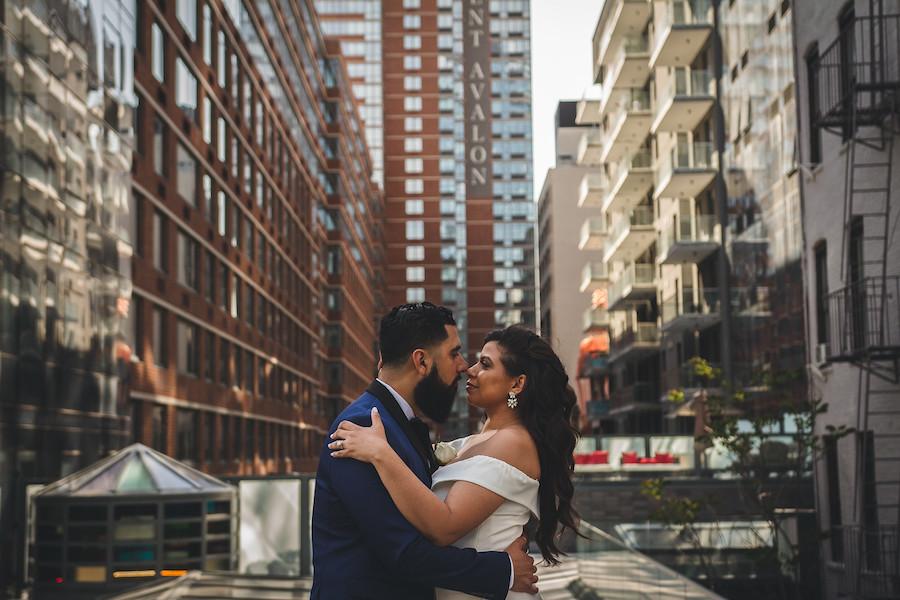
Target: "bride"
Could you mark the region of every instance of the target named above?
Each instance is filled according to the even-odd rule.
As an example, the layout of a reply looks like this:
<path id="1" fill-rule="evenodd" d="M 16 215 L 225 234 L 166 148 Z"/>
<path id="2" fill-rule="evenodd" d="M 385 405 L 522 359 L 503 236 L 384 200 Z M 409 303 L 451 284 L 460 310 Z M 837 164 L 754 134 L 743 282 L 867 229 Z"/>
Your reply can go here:
<path id="1" fill-rule="evenodd" d="M 329 444 L 335 458 L 352 458 L 373 464 L 399 510 L 414 527 L 435 544 L 474 548 L 479 551 L 503 550 L 519 536 L 533 514 L 538 520 L 533 537 L 545 561 L 551 565 L 559 564 L 558 534 L 567 529 L 576 529 L 577 515 L 572 506 L 574 461 L 573 452 L 577 433 L 570 420 L 576 400 L 562 364 L 547 342 L 523 326 L 516 325 L 489 333 L 478 361 L 467 370 L 466 392 L 469 404 L 484 411 L 486 418 L 481 432 L 449 443 L 458 454 L 435 472 L 431 491 L 414 475 L 388 444 L 377 408 L 372 411 L 372 427 L 363 427 L 344 420 L 332 436 L 335 441 Z M 473 598 L 460 592 L 437 589 L 437 600 Z M 510 592 L 508 600 L 540 598 L 529 594 Z"/>

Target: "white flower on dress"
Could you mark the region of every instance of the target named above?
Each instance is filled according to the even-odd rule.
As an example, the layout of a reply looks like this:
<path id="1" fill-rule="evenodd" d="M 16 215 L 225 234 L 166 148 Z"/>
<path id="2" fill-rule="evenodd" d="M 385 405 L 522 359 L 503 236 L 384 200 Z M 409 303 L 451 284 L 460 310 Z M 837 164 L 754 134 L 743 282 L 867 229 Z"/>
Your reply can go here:
<path id="1" fill-rule="evenodd" d="M 437 442 L 434 447 L 434 454 L 438 462 L 442 465 L 444 465 L 456 458 L 457 452 L 451 445 L 445 442 Z"/>

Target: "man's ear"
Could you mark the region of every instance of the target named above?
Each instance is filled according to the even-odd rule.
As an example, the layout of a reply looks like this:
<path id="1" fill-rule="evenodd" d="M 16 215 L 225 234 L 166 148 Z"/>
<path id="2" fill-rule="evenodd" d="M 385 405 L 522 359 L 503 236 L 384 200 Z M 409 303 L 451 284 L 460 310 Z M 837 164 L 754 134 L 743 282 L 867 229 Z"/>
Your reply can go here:
<path id="1" fill-rule="evenodd" d="M 427 374 L 428 370 L 427 366 L 428 356 L 427 352 L 421 349 L 415 349 L 412 355 L 413 365 L 419 374 L 423 376 Z"/>

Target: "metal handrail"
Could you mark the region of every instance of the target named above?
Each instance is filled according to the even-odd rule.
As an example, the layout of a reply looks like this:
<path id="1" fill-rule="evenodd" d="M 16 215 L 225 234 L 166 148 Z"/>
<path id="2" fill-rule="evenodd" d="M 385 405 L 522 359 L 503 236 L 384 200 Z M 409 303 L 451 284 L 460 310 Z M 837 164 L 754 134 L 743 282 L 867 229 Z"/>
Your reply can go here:
<path id="1" fill-rule="evenodd" d="M 830 338 L 827 345 L 828 359 L 842 358 L 847 359 L 874 353 L 900 353 L 900 276 L 864 278 L 827 295 L 825 301 L 828 312 Z"/>

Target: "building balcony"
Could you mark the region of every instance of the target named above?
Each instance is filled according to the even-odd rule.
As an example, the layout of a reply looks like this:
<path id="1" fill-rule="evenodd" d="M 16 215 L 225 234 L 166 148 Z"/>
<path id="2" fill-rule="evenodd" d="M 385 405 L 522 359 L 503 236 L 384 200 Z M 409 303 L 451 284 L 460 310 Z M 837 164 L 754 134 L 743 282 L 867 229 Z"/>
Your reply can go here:
<path id="1" fill-rule="evenodd" d="M 689 132 L 694 130 L 708 113 L 715 101 L 713 86 L 714 81 L 710 70 L 692 71 L 688 69 L 676 69 L 669 83 L 658 96 L 657 108 L 652 127 L 652 132 Z"/>
<path id="2" fill-rule="evenodd" d="M 646 301 L 655 297 L 657 291 L 656 270 L 655 265 L 647 263 L 632 263 L 627 265 L 619 279 L 613 283 L 609 293 L 607 310 L 611 312 L 618 310 L 628 310 L 632 308 L 635 302 Z"/>
<path id="3" fill-rule="evenodd" d="M 659 235 L 657 247 L 657 263 L 662 264 L 682 264 L 687 263 L 696 264 L 702 261 L 718 249 L 720 237 L 720 228 L 714 215 L 699 215 L 690 214 L 676 216 L 673 222 L 668 225 Z"/>
<path id="4" fill-rule="evenodd" d="M 695 288 L 685 288 L 669 297 L 663 300 L 661 307 L 661 321 L 660 332 L 674 333 L 704 329 L 717 323 L 721 320 L 720 305 L 720 294 L 718 289 L 703 289 Z"/>
<path id="5" fill-rule="evenodd" d="M 609 414 L 614 415 L 630 412 L 647 411 L 662 411 L 662 406 L 659 400 L 659 395 L 656 386 L 647 382 L 640 382 L 623 387 L 612 392 L 611 398 L 612 407 Z"/>
<path id="6" fill-rule="evenodd" d="M 602 158 L 602 162 L 616 162 L 622 159 L 625 155 L 638 149 L 645 140 L 649 132 L 652 118 L 650 107 L 650 96 L 647 90 L 640 88 L 629 89 L 623 94 L 617 94 L 613 108 L 609 112 L 608 126 L 604 151 Z"/>
<path id="7" fill-rule="evenodd" d="M 583 333 L 602 328 L 608 328 L 610 323 L 609 312 L 604 308 L 594 307 L 586 310 L 583 316 Z"/>
<path id="8" fill-rule="evenodd" d="M 576 158 L 577 165 L 591 165 L 602 164 L 603 147 L 605 142 L 605 136 L 602 130 L 598 128 L 591 128 L 586 130 L 579 143 Z"/>
<path id="9" fill-rule="evenodd" d="M 692 63 L 709 39 L 714 25 L 714 9 L 710 0 L 669 0 L 665 14 L 659 28 L 650 62 L 653 67 L 669 66 L 686 67 Z"/>
<path id="10" fill-rule="evenodd" d="M 656 322 L 637 322 L 612 339 L 611 343 L 610 364 L 627 359 L 634 360 L 658 352 L 660 347 L 660 336 Z M 653 402 L 658 402 L 658 393 L 651 397 Z"/>
<path id="11" fill-rule="evenodd" d="M 595 59 L 595 80 L 598 80 L 601 65 L 607 60 L 610 49 L 615 47 L 617 42 L 627 35 L 638 35 L 645 29 L 650 17 L 652 3 L 648 0 L 610 0 L 604 10 L 608 15 L 602 27 L 594 37 L 593 44 L 593 55 Z"/>
<path id="12" fill-rule="evenodd" d="M 712 142 L 679 142 L 665 158 L 656 173 L 656 187 L 654 197 L 659 198 L 692 198 L 698 196 L 715 178 L 718 167 L 718 156 Z"/>
<path id="13" fill-rule="evenodd" d="M 730 302 L 732 313 L 735 317 L 742 318 L 767 318 L 771 316 L 772 312 L 769 298 L 770 292 L 769 288 L 765 286 L 752 286 L 748 287 L 732 287 L 730 290 Z"/>
<path id="14" fill-rule="evenodd" d="M 661 392 L 663 401 L 668 400 L 670 390 L 682 390 L 685 402 L 689 402 L 693 393 L 703 388 L 713 393 L 720 394 L 722 383 L 720 379 L 710 379 L 698 376 L 696 370 L 695 363 L 688 361 L 661 372 L 662 388 Z M 721 369 L 722 364 L 710 362 L 709 367 Z M 687 415 L 671 414 L 669 416 L 689 416 Z M 675 409 L 675 413 L 686 412 Z"/>
<path id="15" fill-rule="evenodd" d="M 614 228 L 605 245 L 604 252 L 604 262 L 629 262 L 634 260 L 642 254 L 656 239 L 656 233 L 652 208 L 648 206 L 641 206 L 634 209 L 627 215 L 621 217 Z"/>
<path id="16" fill-rule="evenodd" d="M 606 289 L 608 282 L 608 272 L 606 263 L 599 261 L 592 261 L 586 264 L 582 272 L 582 278 L 579 290 L 581 292 L 592 291 Z"/>
<path id="17" fill-rule="evenodd" d="M 641 88 L 646 82 L 650 72 L 649 57 L 649 39 L 644 35 L 630 35 L 622 38 L 618 45 L 618 49 L 610 65 L 606 76 L 601 83 L 605 89 L 626 88 Z"/>
<path id="18" fill-rule="evenodd" d="M 603 376 L 609 374 L 609 357 L 608 353 L 598 352 L 592 352 L 584 357 L 579 374 L 579 378 L 586 378 Z"/>
<path id="19" fill-rule="evenodd" d="M 604 203 L 604 210 L 608 212 L 618 210 L 627 210 L 635 206 L 644 199 L 653 185 L 653 178 L 652 157 L 649 149 L 642 148 L 623 157 L 618 164 L 610 187 L 610 191 Z"/>
<path id="20" fill-rule="evenodd" d="M 827 295 L 824 300 L 828 316 L 829 341 L 826 347 L 826 361 L 891 361 L 896 362 L 900 356 L 900 276 L 883 277 L 869 277 Z"/>
<path id="21" fill-rule="evenodd" d="M 594 216 L 587 219 L 582 226 L 581 236 L 579 242 L 578 250 L 603 250 L 605 241 L 607 236 L 606 220 L 604 216 Z"/>
<path id="22" fill-rule="evenodd" d="M 602 122 L 602 116 L 601 111 L 606 95 L 596 85 L 590 87 L 576 105 L 576 122 L 580 125 L 595 125 Z"/>
<path id="23" fill-rule="evenodd" d="M 601 207 L 609 189 L 608 179 L 602 172 L 585 174 L 579 187 L 579 193 L 577 206 L 580 208 L 585 207 Z"/>

